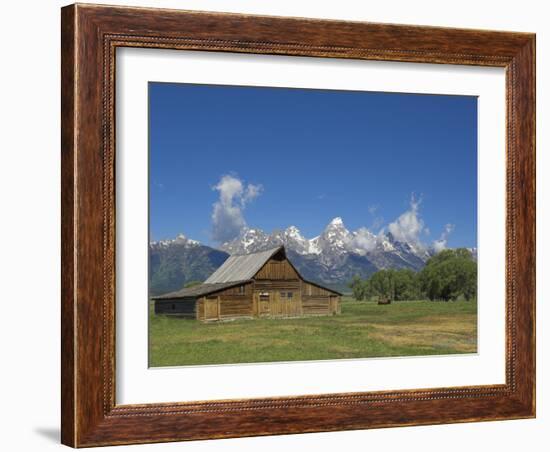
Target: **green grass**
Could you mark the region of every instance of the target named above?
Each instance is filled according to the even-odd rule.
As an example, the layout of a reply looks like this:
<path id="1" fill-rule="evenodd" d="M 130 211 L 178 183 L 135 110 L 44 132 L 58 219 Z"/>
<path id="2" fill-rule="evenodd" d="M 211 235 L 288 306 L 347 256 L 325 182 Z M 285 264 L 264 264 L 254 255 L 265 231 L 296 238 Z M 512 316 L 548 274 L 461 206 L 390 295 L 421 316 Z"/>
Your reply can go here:
<path id="1" fill-rule="evenodd" d="M 477 303 L 470 301 L 444 302 L 414 301 L 398 302 L 388 305 L 378 305 L 372 302 L 357 302 L 345 298 L 342 304 L 342 314 L 335 316 L 288 319 L 266 319 L 240 320 L 218 323 L 201 323 L 195 320 L 166 316 L 155 316 L 150 309 L 150 339 L 149 362 L 151 367 L 170 366 L 310 360 L 472 353 L 477 352 Z"/>

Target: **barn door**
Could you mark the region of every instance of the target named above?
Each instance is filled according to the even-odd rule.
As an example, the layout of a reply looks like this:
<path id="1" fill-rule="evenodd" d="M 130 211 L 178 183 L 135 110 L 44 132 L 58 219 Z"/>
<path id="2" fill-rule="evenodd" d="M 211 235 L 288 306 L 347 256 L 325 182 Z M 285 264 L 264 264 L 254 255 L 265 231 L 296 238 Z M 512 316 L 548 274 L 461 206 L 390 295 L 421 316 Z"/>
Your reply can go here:
<path id="1" fill-rule="evenodd" d="M 254 292 L 253 295 L 253 317 L 259 317 L 260 312 L 259 301 L 259 296 L 258 292 Z"/>
<path id="2" fill-rule="evenodd" d="M 294 292 L 292 292 L 292 301 L 291 299 L 292 305 L 292 315 L 295 316 L 300 316 L 301 314 L 301 298 L 299 290 Z"/>
<path id="3" fill-rule="evenodd" d="M 216 298 L 206 298 L 205 303 L 205 320 L 219 320 L 219 297 L 214 297 Z"/>
<path id="4" fill-rule="evenodd" d="M 299 315 L 300 301 L 298 296 L 296 292 L 290 291 L 276 291 L 275 294 L 274 311 L 278 316 L 283 317 L 294 317 Z"/>
<path id="5" fill-rule="evenodd" d="M 258 316 L 261 317 L 266 317 L 270 315 L 270 292 L 264 291 L 260 291 L 255 294 L 255 297 L 257 297 L 258 303 Z"/>
<path id="6" fill-rule="evenodd" d="M 280 300 L 279 293 L 275 291 L 276 292 L 270 292 L 269 304 L 270 314 L 271 317 L 276 317 L 280 316 Z"/>
<path id="7" fill-rule="evenodd" d="M 334 315 L 338 313 L 338 297 L 334 296 L 330 296 L 329 300 L 330 300 L 329 304 L 330 314 Z"/>

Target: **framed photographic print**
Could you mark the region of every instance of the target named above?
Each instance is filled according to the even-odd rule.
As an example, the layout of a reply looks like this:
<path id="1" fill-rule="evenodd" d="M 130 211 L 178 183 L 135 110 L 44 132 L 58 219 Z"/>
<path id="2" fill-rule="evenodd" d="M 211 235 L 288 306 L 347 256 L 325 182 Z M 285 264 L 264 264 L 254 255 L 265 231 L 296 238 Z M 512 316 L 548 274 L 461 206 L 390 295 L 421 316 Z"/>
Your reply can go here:
<path id="1" fill-rule="evenodd" d="M 75 4 L 62 9 L 62 443 L 78 447 L 535 417 L 535 38 L 533 34 Z"/>

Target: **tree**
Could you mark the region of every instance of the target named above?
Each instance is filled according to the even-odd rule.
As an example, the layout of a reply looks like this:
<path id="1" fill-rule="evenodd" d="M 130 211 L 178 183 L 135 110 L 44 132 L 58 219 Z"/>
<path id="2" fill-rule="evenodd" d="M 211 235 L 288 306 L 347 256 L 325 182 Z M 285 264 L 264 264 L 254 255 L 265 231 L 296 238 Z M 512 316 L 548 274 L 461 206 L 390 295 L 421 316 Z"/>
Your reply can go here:
<path id="1" fill-rule="evenodd" d="M 188 288 L 196 286 L 202 284 L 202 282 L 201 281 L 193 280 L 194 281 L 190 281 L 186 283 L 185 282 L 184 288 Z"/>
<path id="2" fill-rule="evenodd" d="M 430 258 L 420 274 L 420 285 L 422 290 L 430 300 L 455 300 L 462 296 L 469 300 L 475 297 L 477 290 L 477 264 L 473 259 L 471 253 L 466 249 L 463 248 L 454 250 L 445 250 Z"/>
<path id="3" fill-rule="evenodd" d="M 407 269 L 394 270 L 393 268 L 386 270 L 381 270 L 375 273 L 369 278 L 368 283 L 371 289 L 372 294 L 380 297 L 384 297 L 393 300 L 412 300 L 421 298 L 420 286 L 417 274 L 413 270 Z"/>
<path id="4" fill-rule="evenodd" d="M 361 279 L 358 275 L 354 275 L 351 282 L 350 281 L 349 286 L 352 290 L 352 294 L 355 300 L 360 301 L 364 300 L 363 283 Z"/>
<path id="5" fill-rule="evenodd" d="M 477 291 L 477 264 L 474 260 L 471 253 L 465 248 L 450 250 L 445 250 L 431 257 L 422 271 L 418 273 L 409 269 L 386 269 L 377 271 L 366 280 L 361 280 L 360 276 L 354 276 L 350 284 L 355 299 L 360 300 L 369 299 L 374 296 L 386 298 L 393 301 L 414 300 L 427 298 L 431 300 L 456 300 L 462 297 L 468 300 L 475 298 Z"/>
<path id="6" fill-rule="evenodd" d="M 394 284 L 394 294 L 395 300 L 415 300 L 421 298 L 421 294 L 418 274 L 412 270 L 408 269 L 402 269 L 393 272 Z"/>
<path id="7" fill-rule="evenodd" d="M 363 280 L 356 274 L 352 279 L 348 286 L 352 289 L 352 294 L 355 300 L 360 301 L 367 300 L 371 296 L 370 292 L 370 288 L 367 280 Z"/>
<path id="8" fill-rule="evenodd" d="M 381 270 L 373 274 L 369 279 L 369 284 L 371 288 L 373 295 L 387 298 L 391 300 L 395 299 L 395 283 L 394 272 L 396 271 L 389 269 L 391 270 Z"/>

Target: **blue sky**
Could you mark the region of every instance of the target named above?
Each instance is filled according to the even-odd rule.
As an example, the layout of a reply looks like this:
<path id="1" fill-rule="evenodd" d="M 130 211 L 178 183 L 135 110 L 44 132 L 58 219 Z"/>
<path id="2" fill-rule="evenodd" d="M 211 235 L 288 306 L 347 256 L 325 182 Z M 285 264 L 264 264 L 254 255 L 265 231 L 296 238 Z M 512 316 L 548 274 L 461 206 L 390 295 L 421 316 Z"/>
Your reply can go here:
<path id="1" fill-rule="evenodd" d="M 149 83 L 150 197 L 150 233 L 153 240 L 172 238 L 179 233 L 213 246 L 233 235 L 236 228 L 243 224 L 269 232 L 295 224 L 308 239 L 318 235 L 332 218 L 339 216 L 350 230 L 366 227 L 375 233 L 393 224 L 403 228 L 412 227 L 419 241 L 428 244 L 439 238 L 444 230 L 452 231 L 446 237 L 448 246 L 476 246 L 477 202 L 477 98 L 468 96 L 423 95 L 346 91 L 153 83 Z"/>

